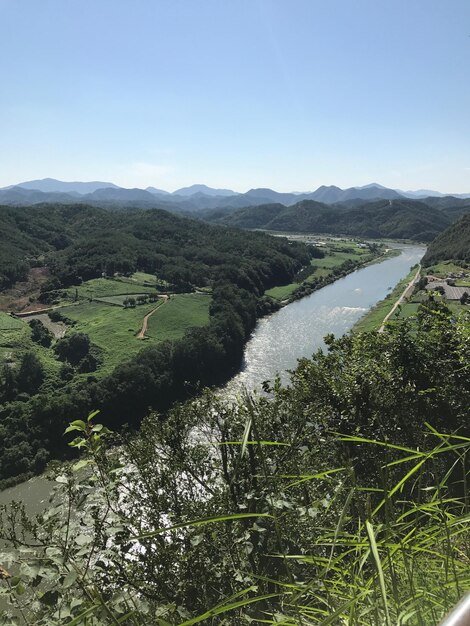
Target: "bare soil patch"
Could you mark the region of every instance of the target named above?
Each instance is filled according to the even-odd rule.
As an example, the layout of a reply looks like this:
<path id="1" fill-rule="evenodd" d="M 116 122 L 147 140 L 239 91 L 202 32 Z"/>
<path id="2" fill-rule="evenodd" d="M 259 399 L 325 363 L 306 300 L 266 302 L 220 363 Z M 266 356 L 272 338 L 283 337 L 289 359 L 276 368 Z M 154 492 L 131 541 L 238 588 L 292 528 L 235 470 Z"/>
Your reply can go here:
<path id="1" fill-rule="evenodd" d="M 37 298 L 39 295 L 41 285 L 49 278 L 49 273 L 47 268 L 42 267 L 40 268 L 31 268 L 28 274 L 27 280 L 16 283 L 12 288 L 4 291 L 0 294 L 0 310 L 14 312 L 26 312 L 30 310 L 37 310 L 49 308 L 48 306 L 37 302 Z"/>

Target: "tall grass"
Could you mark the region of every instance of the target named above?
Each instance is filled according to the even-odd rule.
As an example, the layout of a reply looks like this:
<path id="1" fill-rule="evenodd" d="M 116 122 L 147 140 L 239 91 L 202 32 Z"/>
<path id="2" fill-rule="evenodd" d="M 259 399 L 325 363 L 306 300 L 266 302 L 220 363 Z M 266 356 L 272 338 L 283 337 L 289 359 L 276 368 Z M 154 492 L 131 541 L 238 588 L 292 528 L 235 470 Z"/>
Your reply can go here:
<path id="1" fill-rule="evenodd" d="M 275 616 L 256 619 L 257 623 L 297 626 L 340 624 L 351 626 L 397 626 L 406 625 L 427 626 L 436 625 L 470 587 L 470 515 L 468 505 L 468 453 L 470 441 L 467 437 L 441 434 L 429 427 L 438 443 L 429 451 L 413 450 L 387 443 L 349 436 L 341 438 L 359 445 L 378 446 L 403 453 L 403 457 L 384 466 L 401 466 L 404 473 L 397 483 L 384 485 L 382 497 L 377 501 L 378 488 L 355 486 L 351 489 L 335 527 L 319 528 L 312 535 L 311 549 L 308 554 L 284 554 L 277 557 L 304 564 L 316 574 L 290 584 L 276 583 L 282 596 L 283 611 Z M 429 473 L 435 476 L 435 484 L 429 485 Z M 438 468 L 444 468 L 444 475 L 439 475 Z M 422 486 L 425 473 L 427 486 Z M 302 480 L 316 479 L 299 476 Z"/>
<path id="2" fill-rule="evenodd" d="M 330 481 L 334 492 L 328 506 L 336 500 L 335 516 L 327 524 L 313 520 L 299 552 L 291 545 L 285 513 L 273 504 L 267 511 L 234 513 L 229 512 L 173 523 L 141 533 L 125 519 L 129 512 L 121 509 L 113 481 L 120 469 L 110 471 L 109 459 L 104 459 L 100 441 L 106 430 L 92 422 L 75 421 L 69 429 L 80 433 L 72 444 L 87 449 L 91 457 L 76 464 L 96 473 L 91 492 L 87 477 L 76 485 L 61 475 L 59 483 L 64 484 L 63 503 L 47 513 L 42 526 L 26 526 L 35 539 L 28 548 L 24 534 L 16 537 L 20 552 L 13 560 L 21 575 L 11 578 L 4 575 L 2 595 L 19 618 L 9 617 L 7 612 L 0 614 L 0 624 L 81 624 L 91 626 L 109 624 L 169 626 L 263 624 L 290 626 L 435 626 L 470 587 L 470 551 L 468 473 L 469 437 L 439 433 L 427 426 L 435 445 L 426 451 L 353 436 L 337 436 L 349 445 L 383 450 L 385 460 L 391 451 L 395 459 L 384 463 L 383 476 L 401 475 L 394 483 L 386 479 L 382 487 L 358 484 L 352 468 L 332 468 L 308 474 L 272 476 L 264 452 L 283 443 L 258 439 L 255 412 L 250 410 L 241 441 L 221 442 L 219 448 L 232 447 L 238 457 L 236 468 L 254 454 L 258 455 L 264 480 L 274 481 L 283 496 L 315 481 Z M 273 575 L 260 575 L 257 571 L 245 572 L 254 581 L 197 615 L 162 607 L 149 596 L 153 581 L 141 579 L 139 587 L 114 582 L 109 572 L 121 572 L 153 544 L 163 550 L 166 542 L 209 529 L 215 542 L 218 533 L 244 531 L 252 522 L 273 524 L 276 550 L 262 556 L 282 563 L 282 568 L 272 568 Z M 65 496 L 74 495 L 73 506 L 80 507 L 85 497 L 91 498 L 95 529 L 83 527 L 83 518 L 71 512 L 72 501 Z M 3 538 L 14 537 L 21 515 L 15 518 L 14 512 L 4 519 Z M 109 537 L 125 536 L 124 544 L 137 546 L 137 552 L 126 551 L 124 560 Z M 54 605 L 38 602 L 38 592 Z M 98 574 L 94 571 L 93 563 L 101 564 Z M 44 576 L 38 588 L 38 575 Z M 282 569 L 283 577 L 274 575 Z"/>

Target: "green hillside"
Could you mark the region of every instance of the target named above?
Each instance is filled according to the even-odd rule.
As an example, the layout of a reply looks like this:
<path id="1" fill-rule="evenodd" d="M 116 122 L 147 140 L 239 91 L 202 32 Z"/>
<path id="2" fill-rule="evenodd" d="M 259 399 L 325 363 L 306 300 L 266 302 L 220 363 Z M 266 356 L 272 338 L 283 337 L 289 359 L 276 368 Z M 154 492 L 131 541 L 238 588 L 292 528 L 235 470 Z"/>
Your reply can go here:
<path id="1" fill-rule="evenodd" d="M 430 265 L 438 261 L 450 260 L 453 259 L 457 260 L 470 261 L 470 214 L 466 214 L 444 231 L 431 242 L 423 259 L 423 264 Z"/>
<path id="2" fill-rule="evenodd" d="M 381 200 L 360 205 L 329 205 L 309 200 L 305 200 L 288 207 L 278 204 L 272 204 L 255 207 L 251 207 L 229 212 L 224 215 L 219 212 L 207 213 L 206 218 L 213 221 L 243 228 L 256 228 L 276 231 L 295 232 L 310 232 L 380 238 L 412 239 L 418 241 L 430 241 L 449 225 L 453 219 L 444 210 L 429 206 L 423 202 L 408 199 Z"/>

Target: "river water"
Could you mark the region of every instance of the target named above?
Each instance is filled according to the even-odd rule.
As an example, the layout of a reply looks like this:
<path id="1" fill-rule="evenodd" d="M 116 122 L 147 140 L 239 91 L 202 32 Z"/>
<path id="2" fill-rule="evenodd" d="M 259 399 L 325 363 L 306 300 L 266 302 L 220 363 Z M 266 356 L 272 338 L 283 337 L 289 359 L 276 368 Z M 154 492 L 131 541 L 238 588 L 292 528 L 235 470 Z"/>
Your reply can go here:
<path id="1" fill-rule="evenodd" d="M 426 250 L 423 246 L 394 244 L 393 247 L 402 250 L 400 255 L 358 270 L 300 300 L 288 305 L 269 317 L 260 320 L 245 349 L 242 371 L 232 379 L 224 389 L 224 395 L 234 397 L 244 389 L 252 391 L 260 387 L 261 383 L 266 380 L 272 380 L 279 373 L 283 382 L 287 382 L 288 376 L 287 370 L 295 369 L 298 358 L 309 357 L 320 348 L 324 347 L 323 337 L 329 333 L 340 336 L 347 332 L 371 307 L 384 298 L 390 290 L 404 277 L 408 274 L 411 267 L 419 262 Z"/>
<path id="2" fill-rule="evenodd" d="M 221 392 L 226 398 L 234 397 L 244 389 L 252 391 L 260 387 L 262 381 L 271 380 L 279 373 L 284 381 L 289 380 L 286 370 L 294 369 L 299 358 L 309 357 L 319 348 L 324 346 L 323 337 L 329 333 L 339 336 L 350 330 L 357 320 L 375 304 L 384 298 L 387 294 L 409 271 L 410 267 L 419 262 L 425 251 L 424 246 L 392 244 L 401 250 L 401 255 L 356 271 L 328 286 L 284 308 L 259 322 L 245 349 L 242 371 L 233 378 Z M 17 499 L 25 502 L 29 514 L 33 514 L 45 508 L 51 488 L 51 483 L 40 476 L 0 493 L 0 505 Z"/>

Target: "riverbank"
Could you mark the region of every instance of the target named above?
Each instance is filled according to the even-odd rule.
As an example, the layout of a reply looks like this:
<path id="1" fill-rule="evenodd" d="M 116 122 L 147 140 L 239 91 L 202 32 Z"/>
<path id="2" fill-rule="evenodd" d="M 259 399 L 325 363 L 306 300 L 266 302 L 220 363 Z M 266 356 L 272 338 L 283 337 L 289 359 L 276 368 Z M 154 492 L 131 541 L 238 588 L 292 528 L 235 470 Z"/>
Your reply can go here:
<path id="1" fill-rule="evenodd" d="M 394 306 L 403 293 L 406 287 L 416 274 L 416 268 L 413 268 L 403 279 L 399 281 L 386 297 L 380 301 L 357 322 L 352 329 L 353 332 L 365 332 L 377 330 L 383 325 L 384 321 L 391 312 Z"/>
<path id="2" fill-rule="evenodd" d="M 399 255 L 400 251 L 394 248 L 385 247 L 377 242 L 361 242 L 344 239 L 336 239 L 328 238 L 317 241 L 312 239 L 314 235 L 304 236 L 305 240 L 318 247 L 325 255 L 321 258 L 313 258 L 309 266 L 305 267 L 298 275 L 298 279 L 286 285 L 275 287 L 266 291 L 265 295 L 275 299 L 284 306 L 306 296 L 359 269 L 373 263 L 379 263 L 391 257 Z M 291 240 L 297 240 L 294 236 Z"/>

